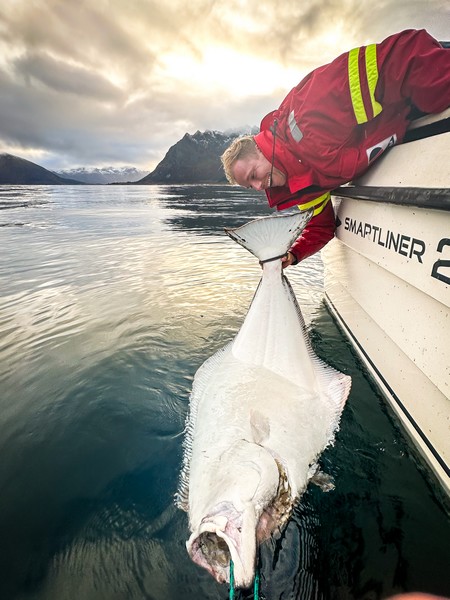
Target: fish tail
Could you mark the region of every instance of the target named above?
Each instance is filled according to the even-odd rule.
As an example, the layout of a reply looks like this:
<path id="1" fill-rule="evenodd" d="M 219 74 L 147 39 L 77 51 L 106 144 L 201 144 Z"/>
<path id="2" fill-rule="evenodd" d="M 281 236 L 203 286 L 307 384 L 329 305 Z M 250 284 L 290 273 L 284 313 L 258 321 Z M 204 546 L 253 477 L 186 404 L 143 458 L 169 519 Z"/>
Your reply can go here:
<path id="1" fill-rule="evenodd" d="M 313 215 L 313 210 L 308 210 L 303 212 L 257 218 L 237 228 L 225 228 L 225 233 L 235 241 L 241 245 L 263 262 L 280 258 L 285 255 L 294 242 L 299 236 Z"/>

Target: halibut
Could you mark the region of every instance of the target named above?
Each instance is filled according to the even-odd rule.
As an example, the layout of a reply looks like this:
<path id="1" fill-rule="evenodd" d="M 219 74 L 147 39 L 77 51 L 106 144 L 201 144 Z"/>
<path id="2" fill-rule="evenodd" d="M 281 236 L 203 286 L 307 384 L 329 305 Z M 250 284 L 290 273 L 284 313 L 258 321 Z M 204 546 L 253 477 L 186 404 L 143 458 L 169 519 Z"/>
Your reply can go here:
<path id="1" fill-rule="evenodd" d="M 333 441 L 344 405 L 350 391 L 351 379 L 327 365 L 314 354 L 307 335 L 303 318 L 293 290 L 282 270 L 281 259 L 309 221 L 312 212 L 259 218 L 235 229 L 225 229 L 227 234 L 257 257 L 263 266 L 262 277 L 241 328 L 232 341 L 204 362 L 195 375 L 192 389 L 184 443 L 184 456 L 176 505 L 188 513 L 191 534 L 187 543 L 187 550 L 193 561 L 207 570 L 219 582 L 230 581 L 230 558 L 234 564 L 234 578 L 236 587 L 248 587 L 254 579 L 257 547 L 287 520 L 294 504 L 301 496 L 315 472 L 319 455 Z"/>

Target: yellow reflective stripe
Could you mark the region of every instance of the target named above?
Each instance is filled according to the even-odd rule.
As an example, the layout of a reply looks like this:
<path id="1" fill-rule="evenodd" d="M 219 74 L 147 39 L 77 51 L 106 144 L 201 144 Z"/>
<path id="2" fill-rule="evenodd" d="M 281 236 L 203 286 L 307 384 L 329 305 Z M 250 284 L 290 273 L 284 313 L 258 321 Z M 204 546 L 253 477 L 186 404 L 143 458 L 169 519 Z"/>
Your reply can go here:
<path id="1" fill-rule="evenodd" d="M 368 121 L 362 95 L 360 74 L 358 61 L 361 48 L 355 48 L 348 52 L 348 73 L 350 94 L 354 112 L 357 123 L 361 124 Z M 378 81 L 377 50 L 376 44 L 372 44 L 364 48 L 365 56 L 365 67 L 367 82 L 373 113 L 373 118 L 382 112 L 382 106 L 375 98 L 375 91 Z"/>
<path id="2" fill-rule="evenodd" d="M 326 199 L 326 197 L 330 195 L 330 192 L 326 192 L 326 193 L 306 203 L 298 205 L 298 208 L 303 211 L 316 206 L 322 202 Z"/>
<path id="3" fill-rule="evenodd" d="M 331 198 L 331 193 L 328 192 L 328 193 L 324 195 L 326 197 L 325 198 L 322 204 L 315 209 L 313 213 L 313 216 L 320 214 L 325 207 L 327 205 Z"/>
<path id="4" fill-rule="evenodd" d="M 314 207 L 316 208 L 313 212 L 313 216 L 320 214 L 332 196 L 330 192 L 326 192 L 326 193 L 315 199 L 309 202 L 302 204 L 298 205 L 299 210 L 304 211 Z"/>
<path id="5" fill-rule="evenodd" d="M 367 122 L 367 117 L 363 102 L 360 80 L 359 67 L 358 61 L 360 48 L 355 48 L 348 52 L 348 70 L 349 84 L 352 103 L 357 123 L 359 124 Z"/>
<path id="6" fill-rule="evenodd" d="M 376 86 L 378 82 L 378 77 L 377 54 L 376 44 L 373 44 L 366 47 L 365 55 L 366 73 L 368 85 L 373 112 L 373 117 L 375 117 L 382 112 L 382 105 L 376 101 L 374 95 Z"/>

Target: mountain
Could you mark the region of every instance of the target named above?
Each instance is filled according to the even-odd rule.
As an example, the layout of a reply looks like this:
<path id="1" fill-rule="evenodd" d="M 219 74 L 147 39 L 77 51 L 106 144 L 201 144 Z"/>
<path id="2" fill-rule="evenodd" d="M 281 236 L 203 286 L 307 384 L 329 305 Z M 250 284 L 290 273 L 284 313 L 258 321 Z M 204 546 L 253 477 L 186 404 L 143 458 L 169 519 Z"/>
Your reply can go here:
<path id="1" fill-rule="evenodd" d="M 258 129 L 247 126 L 237 130 L 196 132 L 192 136 L 188 133 L 168 150 L 164 158 L 151 173 L 146 175 L 134 167 L 76 168 L 52 172 L 34 163 L 10 154 L 0 154 L 0 184 L 58 185 L 124 183 L 143 184 L 157 184 L 222 183 L 226 181 L 221 162 L 220 157 L 232 141 L 240 135 L 257 133 Z"/>
<path id="2" fill-rule="evenodd" d="M 233 140 L 245 132 L 241 131 L 220 132 L 208 130 L 204 132 L 198 131 L 192 135 L 186 133 L 183 138 L 170 148 L 164 158 L 150 174 L 135 183 L 140 184 L 162 184 L 175 183 L 179 184 L 194 183 L 221 183 L 227 181 L 220 160 L 220 156 Z"/>
<path id="3" fill-rule="evenodd" d="M 127 183 L 134 182 L 142 178 L 146 175 L 146 171 L 141 171 L 134 167 L 114 167 L 95 168 L 73 168 L 69 170 L 60 170 L 55 172 L 60 176 L 74 178 L 84 183 L 89 184 Z"/>
<path id="4" fill-rule="evenodd" d="M 63 178 L 52 172 L 32 162 L 13 155 L 4 153 L 0 155 L 0 184 L 7 184 L 14 185 L 18 184 L 35 185 L 68 185 L 81 184 L 81 181 Z"/>

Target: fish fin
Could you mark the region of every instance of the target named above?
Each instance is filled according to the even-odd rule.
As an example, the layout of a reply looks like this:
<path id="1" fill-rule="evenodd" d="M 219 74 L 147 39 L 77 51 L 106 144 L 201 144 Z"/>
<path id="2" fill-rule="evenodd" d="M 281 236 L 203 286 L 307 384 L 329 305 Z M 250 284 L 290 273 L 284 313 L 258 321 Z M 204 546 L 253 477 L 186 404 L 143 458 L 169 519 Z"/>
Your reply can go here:
<path id="1" fill-rule="evenodd" d="M 335 434 L 338 429 L 341 415 L 351 388 L 351 377 L 342 373 L 329 365 L 316 355 L 312 347 L 301 310 L 291 285 L 287 278 L 283 276 L 284 283 L 288 288 L 295 306 L 308 354 L 311 360 L 318 383 L 321 391 L 329 401 L 333 416 L 327 435 L 330 444 L 333 443 Z"/>
<path id="2" fill-rule="evenodd" d="M 314 364 L 319 384 L 332 409 L 332 419 L 327 434 L 329 440 L 329 444 L 333 444 L 335 435 L 339 427 L 340 418 L 351 388 L 351 377 L 340 372 L 325 363 L 317 357 L 315 357 Z"/>
<path id="3" fill-rule="evenodd" d="M 297 311 L 302 327 L 303 336 L 314 370 L 320 390 L 328 400 L 330 406 L 332 411 L 332 419 L 326 435 L 331 445 L 334 441 L 334 437 L 339 427 L 340 418 L 350 392 L 352 380 L 350 376 L 343 373 L 332 367 L 317 356 L 312 347 L 303 316 L 293 291 L 292 291 Z"/>
<path id="4" fill-rule="evenodd" d="M 311 218 L 313 213 L 311 210 L 284 215 L 261 217 L 239 227 L 233 229 L 225 228 L 225 233 L 238 243 L 255 255 L 261 261 L 267 261 L 271 259 L 280 258 L 288 251 L 292 244 L 299 236 Z"/>
<path id="5" fill-rule="evenodd" d="M 324 492 L 328 492 L 335 489 L 334 478 L 330 475 L 323 472 L 317 469 L 310 481 L 317 486 Z"/>
<path id="6" fill-rule="evenodd" d="M 205 389 L 209 382 L 214 371 L 222 361 L 225 354 L 231 346 L 231 341 L 205 361 L 196 372 L 189 400 L 189 409 L 185 424 L 183 447 L 184 451 L 177 492 L 175 495 L 175 503 L 177 507 L 188 513 L 189 483 L 189 476 L 193 439 L 196 423 L 199 402 Z"/>

